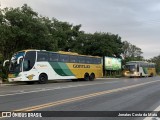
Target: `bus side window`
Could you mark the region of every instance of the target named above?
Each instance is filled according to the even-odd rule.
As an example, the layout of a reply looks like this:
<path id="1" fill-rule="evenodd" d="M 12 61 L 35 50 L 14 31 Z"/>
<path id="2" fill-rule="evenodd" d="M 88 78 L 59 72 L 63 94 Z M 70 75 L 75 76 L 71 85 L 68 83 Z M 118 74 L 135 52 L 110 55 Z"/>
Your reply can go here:
<path id="1" fill-rule="evenodd" d="M 81 56 L 79 56 L 78 59 L 79 63 L 85 63 L 85 57 Z"/>
<path id="2" fill-rule="evenodd" d="M 101 64 L 101 58 L 97 58 L 97 64 Z"/>
<path id="3" fill-rule="evenodd" d="M 69 55 L 61 54 L 60 57 L 60 62 L 69 62 Z"/>
<path id="4" fill-rule="evenodd" d="M 101 58 L 93 58 L 93 63 L 96 64 L 101 64 Z"/>
<path id="5" fill-rule="evenodd" d="M 37 55 L 37 61 L 48 61 L 48 59 L 49 57 L 47 52 L 39 52 L 38 50 Z"/>
<path id="6" fill-rule="evenodd" d="M 78 59 L 77 56 L 73 55 L 71 55 L 70 58 L 70 62 L 73 63 L 78 63 Z"/>
<path id="7" fill-rule="evenodd" d="M 90 62 L 90 58 L 89 57 L 85 57 L 85 63 L 89 64 Z"/>
<path id="8" fill-rule="evenodd" d="M 85 61 L 86 59 L 85 63 L 90 64 L 94 64 L 95 62 L 95 58 L 90 57 L 86 57 Z"/>
<path id="9" fill-rule="evenodd" d="M 59 54 L 55 53 L 51 53 L 50 56 L 49 60 L 52 62 L 58 62 L 59 60 Z"/>

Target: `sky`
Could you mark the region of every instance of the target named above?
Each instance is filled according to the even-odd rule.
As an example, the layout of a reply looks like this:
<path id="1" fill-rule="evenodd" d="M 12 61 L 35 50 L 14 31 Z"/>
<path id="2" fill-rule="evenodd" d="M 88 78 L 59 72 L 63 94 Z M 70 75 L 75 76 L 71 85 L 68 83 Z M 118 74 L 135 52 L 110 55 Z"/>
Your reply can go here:
<path id="1" fill-rule="evenodd" d="M 20 7 L 25 3 L 29 5 L 33 10 L 37 12 L 41 15 L 51 18 L 53 17 L 61 21 L 65 21 L 70 23 L 74 25 L 82 25 L 81 29 L 87 33 L 102 32 L 108 32 L 114 34 L 118 34 L 122 39 L 122 41 L 127 41 L 136 46 L 142 49 L 143 55 L 145 59 L 148 59 L 160 55 L 160 0 L 0 0 L 1 8 L 8 7 Z"/>

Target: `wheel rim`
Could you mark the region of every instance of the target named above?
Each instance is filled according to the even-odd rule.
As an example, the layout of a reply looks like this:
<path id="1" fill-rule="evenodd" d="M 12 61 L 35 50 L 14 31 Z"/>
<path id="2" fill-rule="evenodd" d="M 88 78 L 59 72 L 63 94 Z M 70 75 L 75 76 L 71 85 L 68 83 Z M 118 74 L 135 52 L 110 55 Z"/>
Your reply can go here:
<path id="1" fill-rule="evenodd" d="M 41 82 L 44 82 L 45 81 L 45 77 L 43 75 L 40 79 Z"/>
<path id="2" fill-rule="evenodd" d="M 39 83 L 42 83 L 43 84 L 47 82 L 47 77 L 45 75 L 41 75 L 39 79 Z"/>

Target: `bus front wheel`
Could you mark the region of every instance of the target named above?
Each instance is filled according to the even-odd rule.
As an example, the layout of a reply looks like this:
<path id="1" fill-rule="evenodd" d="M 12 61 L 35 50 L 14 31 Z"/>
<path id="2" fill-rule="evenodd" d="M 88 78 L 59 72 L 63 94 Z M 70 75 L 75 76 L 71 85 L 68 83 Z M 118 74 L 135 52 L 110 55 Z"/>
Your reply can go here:
<path id="1" fill-rule="evenodd" d="M 46 84 L 48 82 L 48 78 L 46 74 L 42 73 L 43 74 L 40 74 L 38 83 L 39 82 L 41 84 Z"/>

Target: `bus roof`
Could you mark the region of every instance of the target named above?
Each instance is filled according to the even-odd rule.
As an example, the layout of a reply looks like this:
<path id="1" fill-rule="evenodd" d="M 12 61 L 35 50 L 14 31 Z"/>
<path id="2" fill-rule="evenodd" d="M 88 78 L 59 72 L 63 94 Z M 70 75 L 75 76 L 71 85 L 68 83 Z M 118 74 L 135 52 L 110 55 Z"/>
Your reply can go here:
<path id="1" fill-rule="evenodd" d="M 96 56 L 86 55 L 82 55 L 75 52 L 71 52 L 61 51 L 56 52 L 43 50 L 31 49 L 25 49 L 27 50 L 22 50 L 17 52 L 22 52 L 35 51 L 43 51 L 55 53 L 63 54 L 72 55 L 85 56 L 91 57 L 102 58 L 100 56 Z"/>
<path id="2" fill-rule="evenodd" d="M 26 50 L 17 51 L 19 52 L 23 52 L 34 51 L 38 51 L 35 49 L 24 49 Z"/>
<path id="3" fill-rule="evenodd" d="M 152 63 L 145 61 L 130 61 L 125 64 L 139 64 L 137 63 L 142 64 L 154 64 L 156 63 Z"/>
<path id="4" fill-rule="evenodd" d="M 63 54 L 76 55 L 80 55 L 78 53 L 72 52 L 59 51 L 57 52 Z"/>
<path id="5" fill-rule="evenodd" d="M 61 51 L 56 52 L 62 54 L 74 55 L 83 56 L 93 57 L 102 58 L 98 56 L 85 55 L 83 55 L 73 52 L 69 52 Z"/>

